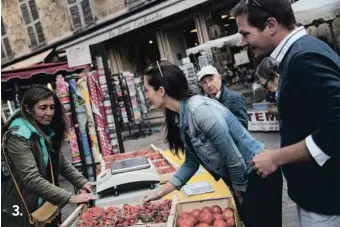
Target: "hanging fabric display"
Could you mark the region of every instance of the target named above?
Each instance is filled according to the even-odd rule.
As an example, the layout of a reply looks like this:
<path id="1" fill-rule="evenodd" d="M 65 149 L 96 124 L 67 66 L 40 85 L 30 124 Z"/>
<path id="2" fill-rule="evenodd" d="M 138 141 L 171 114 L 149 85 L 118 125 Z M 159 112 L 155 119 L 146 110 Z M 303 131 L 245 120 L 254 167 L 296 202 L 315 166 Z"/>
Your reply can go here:
<path id="1" fill-rule="evenodd" d="M 139 123 L 142 119 L 141 118 L 141 113 L 137 98 L 137 92 L 135 87 L 134 78 L 134 74 L 133 74 L 129 72 L 123 72 L 123 78 L 124 76 L 126 80 L 126 84 L 129 92 L 130 98 L 133 114 L 133 118 L 135 123 Z"/>
<path id="2" fill-rule="evenodd" d="M 119 149 L 117 137 L 115 128 L 115 124 L 114 117 L 112 111 L 111 103 L 109 94 L 108 87 L 105 74 L 102 57 L 96 57 L 97 67 L 98 67 L 99 79 L 99 84 L 104 96 L 104 103 L 105 115 L 109 132 L 110 142 L 113 152 L 114 153 L 119 153 Z"/>
<path id="3" fill-rule="evenodd" d="M 81 73 L 77 82 L 77 85 L 85 103 L 84 103 L 86 110 L 86 112 L 88 123 L 87 125 L 89 130 L 89 135 L 91 142 L 91 148 L 93 155 L 95 163 L 99 162 L 99 156 L 100 152 L 99 150 L 99 146 L 96 133 L 94 118 L 92 112 L 90 96 L 88 87 L 87 82 L 87 73 Z"/>
<path id="4" fill-rule="evenodd" d="M 85 103 L 83 98 L 81 94 L 78 89 L 77 84 L 75 79 L 71 79 L 70 81 L 69 79 L 70 90 L 77 118 L 80 134 L 81 141 L 85 159 L 85 163 L 86 165 L 91 165 L 93 164 L 89 142 L 89 140 L 87 134 L 87 120 L 85 107 L 84 103 Z M 90 181 L 94 181 L 94 175 L 93 168 L 90 166 L 87 169 L 88 177 Z"/>
<path id="5" fill-rule="evenodd" d="M 56 93 L 61 102 L 65 108 L 68 127 L 67 137 L 70 145 L 70 148 L 72 156 L 72 162 L 75 166 L 80 165 L 81 165 L 81 161 L 78 144 L 75 130 L 74 125 L 72 118 L 72 112 L 70 103 L 69 92 L 69 86 L 65 81 L 62 75 L 57 75 L 56 80 Z"/>
<path id="6" fill-rule="evenodd" d="M 92 104 L 92 110 L 94 117 L 98 136 L 101 152 L 103 156 L 107 156 L 111 155 L 111 149 L 108 138 L 108 135 L 105 129 L 105 116 L 103 106 L 102 108 L 100 99 L 101 101 L 102 94 L 99 86 L 98 77 L 98 73 L 96 72 L 90 72 L 88 76 L 88 86 L 91 98 Z"/>

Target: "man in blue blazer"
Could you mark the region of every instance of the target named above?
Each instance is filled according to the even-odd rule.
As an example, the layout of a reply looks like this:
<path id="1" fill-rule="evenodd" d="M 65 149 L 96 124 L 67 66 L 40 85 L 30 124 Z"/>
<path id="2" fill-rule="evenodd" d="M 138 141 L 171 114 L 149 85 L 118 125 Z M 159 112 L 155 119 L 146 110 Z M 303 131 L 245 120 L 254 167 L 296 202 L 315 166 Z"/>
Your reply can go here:
<path id="1" fill-rule="evenodd" d="M 201 87 L 202 87 L 204 91 L 209 97 L 217 100 L 231 111 L 243 126 L 247 129 L 248 127 L 248 121 L 247 106 L 244 98 L 241 94 L 231 90 L 226 87 L 227 86 L 222 85 L 222 79 L 216 68 L 210 65 L 201 68 L 197 75 L 199 83 Z"/>
<path id="2" fill-rule="evenodd" d="M 242 44 L 248 46 L 254 53 L 257 58 L 269 55 L 279 63 L 280 73 L 278 92 L 278 108 L 281 120 L 280 124 L 281 144 L 281 150 L 267 150 L 257 155 L 253 160 L 254 167 L 264 178 L 281 167 L 288 183 L 288 193 L 291 199 L 297 203 L 298 214 L 302 227 L 340 227 L 340 57 L 325 43 L 308 35 L 304 27 L 297 27 L 290 1 L 286 0 L 242 0 L 233 10 L 233 14 L 236 18 L 240 34 L 243 36 Z"/>

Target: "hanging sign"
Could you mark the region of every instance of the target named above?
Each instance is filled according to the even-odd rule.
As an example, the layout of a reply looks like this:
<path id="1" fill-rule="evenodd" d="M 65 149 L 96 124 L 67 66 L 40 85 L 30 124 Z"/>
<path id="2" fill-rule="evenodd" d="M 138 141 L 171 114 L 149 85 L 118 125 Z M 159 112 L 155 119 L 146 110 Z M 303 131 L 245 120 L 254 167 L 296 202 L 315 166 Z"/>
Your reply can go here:
<path id="1" fill-rule="evenodd" d="M 73 67 L 85 65 L 93 63 L 92 62 L 90 49 L 88 45 L 84 46 L 79 46 L 66 49 L 67 58 L 69 67 Z"/>

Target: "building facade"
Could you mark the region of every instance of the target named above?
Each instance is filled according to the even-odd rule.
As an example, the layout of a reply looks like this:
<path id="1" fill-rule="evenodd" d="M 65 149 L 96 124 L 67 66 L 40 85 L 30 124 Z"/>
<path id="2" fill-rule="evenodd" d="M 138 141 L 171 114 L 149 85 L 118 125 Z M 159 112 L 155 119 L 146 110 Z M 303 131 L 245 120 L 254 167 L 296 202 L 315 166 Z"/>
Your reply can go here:
<path id="1" fill-rule="evenodd" d="M 2 42 L 2 53 L 1 58 L 2 64 L 43 48 L 56 42 L 73 36 L 94 27 L 99 24 L 125 13 L 130 10 L 128 1 L 122 0 L 116 0 L 112 1 L 108 0 L 2 0 L 2 14 L 1 22 Z"/>

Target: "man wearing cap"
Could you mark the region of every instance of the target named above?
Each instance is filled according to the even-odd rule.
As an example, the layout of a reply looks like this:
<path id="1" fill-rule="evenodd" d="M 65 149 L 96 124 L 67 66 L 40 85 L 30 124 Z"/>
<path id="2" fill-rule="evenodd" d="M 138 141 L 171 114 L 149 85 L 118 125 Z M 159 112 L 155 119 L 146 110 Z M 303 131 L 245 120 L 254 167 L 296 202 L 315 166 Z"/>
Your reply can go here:
<path id="1" fill-rule="evenodd" d="M 222 85 L 222 81 L 221 76 L 218 72 L 216 68 L 210 65 L 209 65 L 202 68 L 197 74 L 200 85 L 203 89 L 206 94 L 211 98 L 215 99 L 229 109 L 246 129 L 248 128 L 248 121 L 247 106 L 245 101 L 242 95 L 227 88 L 226 86 Z"/>

